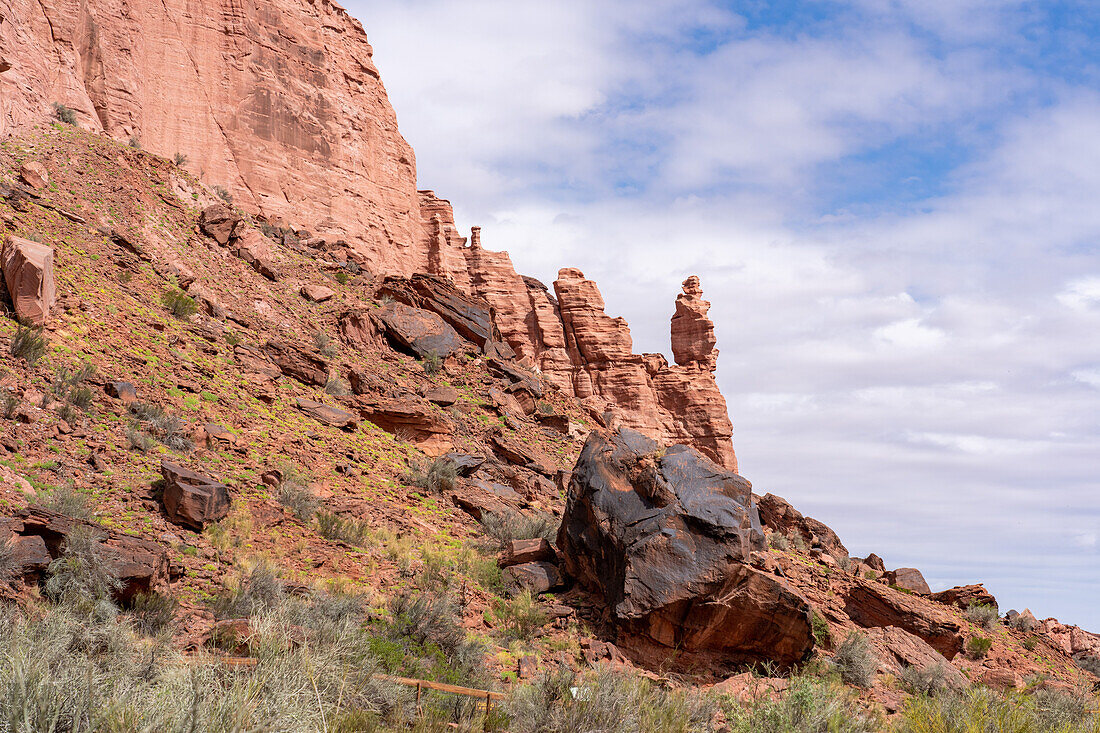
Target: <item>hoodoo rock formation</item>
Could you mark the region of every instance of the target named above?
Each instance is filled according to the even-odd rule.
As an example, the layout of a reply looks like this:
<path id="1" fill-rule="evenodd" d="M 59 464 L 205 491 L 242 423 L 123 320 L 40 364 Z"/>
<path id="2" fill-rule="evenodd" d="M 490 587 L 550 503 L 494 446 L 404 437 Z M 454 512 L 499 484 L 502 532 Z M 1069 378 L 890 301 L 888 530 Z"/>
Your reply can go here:
<path id="1" fill-rule="evenodd" d="M 574 470 L 558 543 L 567 573 L 604 598 L 618 631 L 619 641 L 648 664 L 712 662 L 718 663 L 771 661 L 785 667 L 803 661 L 814 646 L 808 602 L 777 578 L 749 566 L 750 555 L 764 549 L 763 533 L 747 480 L 714 464 L 694 449 L 680 445 L 666 449 L 629 428 L 613 433 L 594 431 L 588 438 Z"/>
<path id="2" fill-rule="evenodd" d="M 728 469 L 737 470 L 726 406 L 713 377 L 718 351 L 697 277 L 689 278 L 677 300 L 671 328 L 674 366 L 659 354 L 634 354 L 626 320 L 607 316 L 597 285 L 575 269 L 562 269 L 552 291 L 538 281 L 518 274 L 507 252 L 483 249 L 477 226 L 468 238 L 460 235 L 450 203 L 429 190 L 417 190 L 414 152 L 401 136 L 362 26 L 333 2 L 199 0 L 198 5 L 140 0 L 123 6 L 117 0 L 47 3 L 13 0 L 0 22 L 0 47 L 10 68 L 0 78 L 0 138 L 52 118 L 57 103 L 72 110 L 78 125 L 177 159 L 211 186 L 223 186 L 241 208 L 274 224 L 294 227 L 302 240 L 340 251 L 375 275 L 429 274 L 452 282 L 457 291 L 487 302 L 495 329 L 522 364 L 538 370 L 548 384 L 588 402 L 592 414 L 614 413 L 621 422 L 661 441 L 690 443 Z M 236 220 L 227 207 L 211 207 L 203 227 L 224 244 Z M 273 266 L 251 248 L 238 248 L 244 257 L 271 280 L 279 277 Z"/>

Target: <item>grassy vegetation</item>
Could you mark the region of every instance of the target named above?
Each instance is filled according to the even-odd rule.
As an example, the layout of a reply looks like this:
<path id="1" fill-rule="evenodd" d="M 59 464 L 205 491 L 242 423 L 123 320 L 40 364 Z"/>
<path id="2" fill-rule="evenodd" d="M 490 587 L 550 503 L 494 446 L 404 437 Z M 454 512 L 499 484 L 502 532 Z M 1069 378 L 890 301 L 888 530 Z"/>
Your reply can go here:
<path id="1" fill-rule="evenodd" d="M 10 352 L 13 357 L 23 359 L 29 366 L 33 366 L 45 355 L 48 343 L 46 338 L 43 334 L 41 328 L 19 325 L 11 338 L 10 345 Z"/>

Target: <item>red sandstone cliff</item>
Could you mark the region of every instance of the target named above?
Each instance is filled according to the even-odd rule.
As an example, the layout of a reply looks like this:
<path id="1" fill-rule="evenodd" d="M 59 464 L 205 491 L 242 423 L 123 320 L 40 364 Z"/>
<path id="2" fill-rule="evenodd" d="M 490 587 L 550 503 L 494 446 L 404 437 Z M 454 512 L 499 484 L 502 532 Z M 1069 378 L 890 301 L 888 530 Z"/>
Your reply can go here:
<path id="1" fill-rule="evenodd" d="M 450 203 L 429 191 L 417 191 L 414 153 L 401 136 L 362 26 L 330 0 L 160 0 L 0 0 L 0 138 L 51 118 L 54 102 L 75 109 L 78 124 L 170 157 L 180 153 L 207 184 L 225 186 L 243 209 L 348 244 L 364 265 L 379 275 L 427 272 L 451 278 L 457 287 L 483 297 L 492 307 L 494 322 L 521 362 L 540 371 L 548 383 L 635 428 L 668 442 L 691 442 L 726 467 L 737 469 L 726 406 L 713 377 L 717 357 L 713 328 L 696 277 L 685 282 L 672 321 L 673 366 L 658 354 L 635 355 L 626 320 L 607 316 L 597 285 L 576 269 L 562 269 L 551 293 L 541 282 L 518 275 L 507 252 L 483 250 L 476 226 L 469 241 L 458 233 Z"/>

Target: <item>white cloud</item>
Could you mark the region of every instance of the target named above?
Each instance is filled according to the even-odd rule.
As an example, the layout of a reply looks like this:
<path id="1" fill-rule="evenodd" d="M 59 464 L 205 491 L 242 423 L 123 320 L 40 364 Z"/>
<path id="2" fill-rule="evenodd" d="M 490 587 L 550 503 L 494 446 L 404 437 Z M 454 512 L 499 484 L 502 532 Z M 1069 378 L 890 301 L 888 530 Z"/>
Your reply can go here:
<path id="1" fill-rule="evenodd" d="M 1100 612 L 1087 599 L 1100 582 L 1100 567 L 1081 561 L 1079 549 L 1095 549 L 1100 399 L 1100 253 L 1100 95 L 1061 79 L 1049 79 L 1018 61 L 1036 53 L 1020 29 L 1034 18 L 1024 3 L 992 0 L 852 0 L 837 22 L 792 33 L 749 28 L 741 18 L 706 1 L 510 3 L 494 0 L 359 0 L 348 7 L 365 25 L 404 132 L 416 149 L 422 184 L 453 200 L 460 225 L 482 224 L 485 246 L 509 250 L 519 269 L 550 283 L 561 266 L 577 266 L 600 283 L 610 314 L 627 316 L 637 351 L 666 351 L 673 300 L 685 275 L 700 274 L 719 338 L 719 382 L 730 405 L 740 463 L 758 490 L 776 492 L 835 528 L 855 554 L 876 551 L 894 565 L 916 565 L 943 584 L 986 581 L 1005 607 L 1027 607 L 1100 629 Z M 714 39 L 696 43 L 703 25 Z"/>

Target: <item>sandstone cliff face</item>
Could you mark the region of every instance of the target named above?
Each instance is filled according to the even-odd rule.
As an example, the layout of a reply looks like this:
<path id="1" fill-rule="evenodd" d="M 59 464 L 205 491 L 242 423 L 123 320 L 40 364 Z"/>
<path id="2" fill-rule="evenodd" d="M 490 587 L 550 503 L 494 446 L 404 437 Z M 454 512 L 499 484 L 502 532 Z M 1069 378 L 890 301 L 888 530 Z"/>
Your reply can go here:
<path id="1" fill-rule="evenodd" d="M 635 355 L 626 320 L 607 316 L 598 288 L 577 269 L 561 270 L 552 295 L 543 283 L 518 275 L 507 252 L 484 250 L 476 226 L 469 240 L 459 234 L 450 203 L 427 190 L 417 191 L 414 153 L 401 136 L 362 26 L 331 0 L 162 0 L 4 0 L 0 13 L 0 137 L 50 119 L 55 101 L 75 110 L 78 124 L 165 156 L 186 155 L 188 168 L 210 185 L 224 186 L 242 208 L 277 222 L 305 228 L 331 242 L 343 240 L 375 274 L 429 273 L 451 279 L 457 288 L 486 300 L 500 334 L 523 364 L 538 369 L 549 383 L 600 410 L 611 407 L 623 424 L 666 442 L 689 442 L 728 469 L 737 469 L 725 403 L 713 379 L 716 357 L 714 331 L 696 277 L 686 281 L 672 323 L 673 366 L 658 355 Z"/>
<path id="2" fill-rule="evenodd" d="M 75 109 L 80 127 L 103 131 L 119 140 L 135 139 L 147 150 L 170 157 L 178 152 L 188 156 L 187 167 L 210 185 L 223 185 L 245 209 L 335 238 L 346 238 L 375 269 L 412 273 L 427 259 L 420 231 L 414 155 L 400 133 L 361 25 L 331 1 L 269 0 L 5 0 L 0 13 L 0 47 L 10 68 L 0 76 L 0 135 L 49 119 L 54 101 Z"/>

